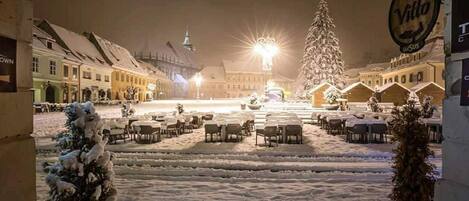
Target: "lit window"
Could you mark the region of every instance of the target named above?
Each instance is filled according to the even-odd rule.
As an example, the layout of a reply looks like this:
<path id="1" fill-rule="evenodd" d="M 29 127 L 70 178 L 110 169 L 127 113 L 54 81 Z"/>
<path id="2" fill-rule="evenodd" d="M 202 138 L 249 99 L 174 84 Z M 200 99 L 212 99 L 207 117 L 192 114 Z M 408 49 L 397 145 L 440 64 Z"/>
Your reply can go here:
<path id="1" fill-rule="evenodd" d="M 52 75 L 56 75 L 56 61 L 51 61 L 49 62 L 49 66 L 50 74 Z"/>
<path id="2" fill-rule="evenodd" d="M 73 79 L 77 79 L 78 77 L 78 68 L 74 68 L 76 67 L 72 68 L 72 73 Z"/>

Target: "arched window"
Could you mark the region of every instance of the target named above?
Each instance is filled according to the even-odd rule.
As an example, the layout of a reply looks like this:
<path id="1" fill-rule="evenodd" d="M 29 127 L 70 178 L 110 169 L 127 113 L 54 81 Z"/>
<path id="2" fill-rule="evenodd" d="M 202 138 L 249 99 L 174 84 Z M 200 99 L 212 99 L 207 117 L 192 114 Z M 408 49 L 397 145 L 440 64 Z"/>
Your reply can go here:
<path id="1" fill-rule="evenodd" d="M 406 83 L 406 75 L 402 75 L 401 78 L 401 83 L 404 83 L 402 84 Z"/>
<path id="2" fill-rule="evenodd" d="M 394 82 L 399 82 L 399 78 L 397 74 L 394 78 Z"/>
<path id="3" fill-rule="evenodd" d="M 421 71 L 417 73 L 417 81 L 421 82 L 422 80 L 423 82 L 423 72 Z"/>

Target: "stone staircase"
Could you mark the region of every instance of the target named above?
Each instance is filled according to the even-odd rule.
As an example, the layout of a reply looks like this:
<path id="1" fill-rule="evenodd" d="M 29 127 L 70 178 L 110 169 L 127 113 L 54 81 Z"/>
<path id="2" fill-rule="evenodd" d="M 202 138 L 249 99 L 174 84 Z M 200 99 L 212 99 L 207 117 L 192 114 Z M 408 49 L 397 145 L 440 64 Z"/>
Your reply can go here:
<path id="1" fill-rule="evenodd" d="M 253 111 L 255 115 L 255 124 L 262 124 L 266 121 L 265 117 L 267 113 L 272 112 L 284 112 L 295 113 L 298 117 L 302 119 L 303 123 L 307 124 L 311 124 L 312 122 L 311 116 L 313 112 L 323 111 L 325 109 L 319 108 L 314 108 L 308 103 L 267 103 L 261 108 L 262 109 L 257 111 Z"/>

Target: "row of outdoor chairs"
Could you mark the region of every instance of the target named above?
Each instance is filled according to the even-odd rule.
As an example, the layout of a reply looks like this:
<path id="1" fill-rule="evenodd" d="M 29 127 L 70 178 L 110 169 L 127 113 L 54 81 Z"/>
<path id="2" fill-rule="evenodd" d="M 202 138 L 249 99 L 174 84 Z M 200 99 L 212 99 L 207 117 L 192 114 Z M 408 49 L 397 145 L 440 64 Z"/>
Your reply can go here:
<path id="1" fill-rule="evenodd" d="M 205 131 L 205 142 L 229 141 L 233 141 L 235 140 L 237 142 L 242 141 L 244 136 L 249 136 L 253 130 L 254 126 L 254 121 L 247 121 L 242 124 L 244 125 L 236 124 L 227 124 L 225 130 L 226 134 L 225 138 L 227 139 L 222 139 L 221 133 L 222 131 L 222 126 L 220 126 L 213 124 L 206 124 L 204 125 Z M 214 141 L 214 137 L 219 138 L 215 140 Z"/>
<path id="2" fill-rule="evenodd" d="M 347 128 L 346 139 L 347 142 L 360 143 L 376 142 L 381 143 L 387 143 L 388 126 L 385 124 L 373 124 L 369 125 L 363 124 L 355 124 L 352 128 Z"/>
<path id="3" fill-rule="evenodd" d="M 258 144 L 257 136 L 263 136 L 264 138 L 264 144 L 270 146 L 272 146 L 272 142 L 275 142 L 277 146 L 278 145 L 280 141 L 285 141 L 288 143 L 292 142 L 292 138 L 294 137 L 295 141 L 295 143 L 302 144 L 303 142 L 303 131 L 301 126 L 299 125 L 287 125 L 284 132 L 281 128 L 282 127 L 272 126 L 267 126 L 263 129 L 256 129 L 256 147 Z M 283 137 L 287 137 L 284 140 Z"/>

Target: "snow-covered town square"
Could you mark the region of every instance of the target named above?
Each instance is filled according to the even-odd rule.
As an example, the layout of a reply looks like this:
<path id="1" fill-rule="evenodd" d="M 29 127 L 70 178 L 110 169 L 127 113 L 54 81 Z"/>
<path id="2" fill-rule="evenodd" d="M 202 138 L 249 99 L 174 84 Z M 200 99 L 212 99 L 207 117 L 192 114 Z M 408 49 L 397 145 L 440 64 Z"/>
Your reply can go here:
<path id="1" fill-rule="evenodd" d="M 264 146 L 264 136 L 257 136 L 259 146 L 255 145 L 256 134 L 253 132 L 240 142 L 221 142 L 217 139 L 209 144 L 205 142 L 204 127 L 173 137 L 165 137 L 158 143 L 142 144 L 120 140 L 115 144 L 111 144 L 105 147 L 116 155 L 113 161 L 116 174 L 115 184 L 119 193 L 119 200 L 244 200 L 248 199 L 261 200 L 389 200 L 385 197 L 392 189 L 390 181 L 392 174 L 391 162 L 393 145 L 389 143 L 352 144 L 347 142 L 344 135 L 331 135 L 317 123 L 311 124 L 311 117 L 325 112 L 319 109 L 312 109 L 309 104 L 299 103 L 273 103 L 264 105 L 262 110 L 245 112 L 254 115 L 254 123 L 256 127 L 264 124 L 266 114 L 284 113 L 293 114 L 305 121 L 303 128 L 303 144 L 281 144 L 270 146 Z M 46 199 L 48 188 L 44 182 L 45 175 L 42 170 L 42 162 L 57 160 L 57 154 L 52 152 L 55 144 L 50 135 L 64 130 L 66 118 L 64 113 L 49 113 L 34 115 L 34 133 L 38 152 L 37 159 L 37 167 L 38 199 Z M 242 113 L 239 99 L 231 100 L 178 100 L 156 101 L 135 105 L 135 116 L 144 119 L 151 119 L 151 115 L 170 114 L 175 111 L 176 102 L 182 104 L 188 113 L 215 114 L 229 114 L 233 116 L 237 113 Z M 96 107 L 97 113 L 104 118 L 121 118 L 121 108 L 117 106 Z M 435 152 L 435 156 L 429 159 L 439 170 L 441 166 L 441 145 L 431 144 L 431 149 Z"/>
<path id="2" fill-rule="evenodd" d="M 253 200 L 298 201 L 469 201 L 469 16 L 467 0 L 87 0 L 74 1 L 54 0 L 0 0 L 0 201 L 238 201 Z"/>

